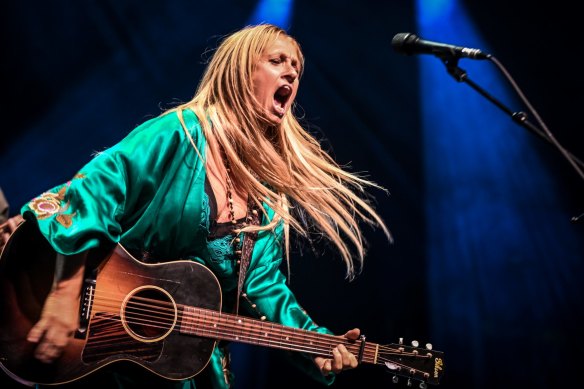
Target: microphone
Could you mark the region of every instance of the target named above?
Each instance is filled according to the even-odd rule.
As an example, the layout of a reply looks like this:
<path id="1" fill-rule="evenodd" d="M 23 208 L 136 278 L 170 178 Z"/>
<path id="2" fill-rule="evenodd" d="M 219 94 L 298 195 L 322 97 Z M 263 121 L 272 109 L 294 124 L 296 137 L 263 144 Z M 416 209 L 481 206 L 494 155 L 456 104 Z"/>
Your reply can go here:
<path id="1" fill-rule="evenodd" d="M 478 49 L 463 47 L 447 44 L 423 40 L 413 33 L 398 33 L 393 38 L 391 44 L 396 52 L 407 55 L 420 54 L 431 54 L 445 58 L 466 58 L 482 60 L 485 59 L 489 59 L 492 55 L 484 53 Z"/>

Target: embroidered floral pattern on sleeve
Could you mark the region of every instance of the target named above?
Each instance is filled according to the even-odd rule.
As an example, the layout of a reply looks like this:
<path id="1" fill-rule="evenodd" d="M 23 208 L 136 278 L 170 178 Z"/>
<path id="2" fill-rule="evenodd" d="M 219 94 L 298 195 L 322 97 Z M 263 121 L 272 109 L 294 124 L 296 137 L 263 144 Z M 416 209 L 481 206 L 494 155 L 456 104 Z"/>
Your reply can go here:
<path id="1" fill-rule="evenodd" d="M 62 225 L 67 228 L 71 226 L 73 222 L 72 220 L 76 213 L 68 214 L 63 213 L 69 208 L 69 202 L 63 203 L 65 199 L 66 193 L 72 181 L 69 181 L 61 187 L 57 193 L 50 192 L 46 192 L 37 197 L 30 202 L 29 206 L 36 215 L 39 220 L 48 218 L 57 215 L 56 220 Z M 85 175 L 79 173 L 72 179 L 81 179 L 85 178 Z"/>

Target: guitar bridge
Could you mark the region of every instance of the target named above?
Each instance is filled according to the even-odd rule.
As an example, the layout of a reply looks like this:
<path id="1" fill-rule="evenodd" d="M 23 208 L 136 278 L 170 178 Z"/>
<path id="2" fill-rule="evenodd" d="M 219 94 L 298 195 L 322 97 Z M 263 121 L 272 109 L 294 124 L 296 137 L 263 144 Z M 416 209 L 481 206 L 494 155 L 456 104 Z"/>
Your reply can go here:
<path id="1" fill-rule="evenodd" d="M 83 283 L 79 312 L 79 326 L 75 333 L 74 337 L 80 339 L 85 339 L 87 336 L 87 331 L 92 310 L 96 287 L 96 280 L 95 271 L 87 271 L 87 273 Z"/>

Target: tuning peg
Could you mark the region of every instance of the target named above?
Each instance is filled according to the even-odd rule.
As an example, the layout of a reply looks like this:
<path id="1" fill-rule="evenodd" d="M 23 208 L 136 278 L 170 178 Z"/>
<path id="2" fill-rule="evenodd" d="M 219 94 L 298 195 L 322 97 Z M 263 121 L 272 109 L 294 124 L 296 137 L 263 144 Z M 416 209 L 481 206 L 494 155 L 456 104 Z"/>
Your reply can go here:
<path id="1" fill-rule="evenodd" d="M 425 382 L 421 382 L 419 386 L 420 388 L 421 389 L 425 389 L 427 388 L 427 384 Z"/>
<path id="2" fill-rule="evenodd" d="M 427 343 L 426 346 L 426 347 L 428 350 L 432 350 L 432 346 L 433 347 L 431 343 Z"/>
<path id="3" fill-rule="evenodd" d="M 408 377 L 407 386 L 409 387 L 413 386 L 412 385 L 411 379 L 409 378 Z"/>
<path id="4" fill-rule="evenodd" d="M 392 378 L 392 382 L 394 383 L 398 383 L 399 379 L 397 375 L 394 375 Z"/>
<path id="5" fill-rule="evenodd" d="M 402 345 L 403 343 L 403 338 L 400 337 L 399 340 L 399 344 Z"/>
<path id="6" fill-rule="evenodd" d="M 411 343 L 413 347 L 417 347 L 419 346 L 419 342 L 417 340 L 413 340 Z"/>

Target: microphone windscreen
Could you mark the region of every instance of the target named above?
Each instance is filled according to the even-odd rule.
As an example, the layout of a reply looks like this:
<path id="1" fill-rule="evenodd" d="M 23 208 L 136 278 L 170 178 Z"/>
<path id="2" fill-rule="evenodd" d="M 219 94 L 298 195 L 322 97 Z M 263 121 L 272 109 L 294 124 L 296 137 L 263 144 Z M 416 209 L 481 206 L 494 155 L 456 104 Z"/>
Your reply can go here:
<path id="1" fill-rule="evenodd" d="M 393 38 L 391 44 L 395 51 L 408 55 L 413 53 L 412 48 L 413 48 L 412 43 L 419 39 L 415 34 L 411 33 L 397 33 Z"/>

